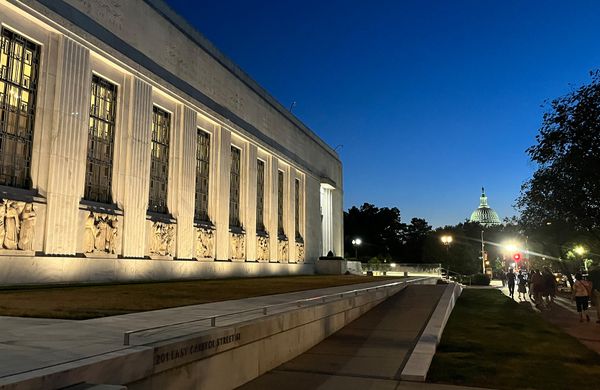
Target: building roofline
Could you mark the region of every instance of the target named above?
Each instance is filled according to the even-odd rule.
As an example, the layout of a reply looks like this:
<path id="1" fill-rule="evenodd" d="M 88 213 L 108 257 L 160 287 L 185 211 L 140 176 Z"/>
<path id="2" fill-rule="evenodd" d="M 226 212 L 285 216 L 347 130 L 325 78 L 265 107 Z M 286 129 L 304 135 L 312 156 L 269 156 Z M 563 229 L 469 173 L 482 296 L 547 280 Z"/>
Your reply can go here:
<path id="1" fill-rule="evenodd" d="M 265 89 L 261 86 L 244 71 L 223 53 L 183 17 L 176 12 L 163 0 L 142 0 L 193 42 L 199 46 L 249 88 L 267 102 L 278 112 L 291 122 L 295 126 L 311 138 L 328 153 L 337 160 L 341 162 L 339 156 L 335 150 L 326 143 L 313 131 L 288 110 L 280 103 Z"/>

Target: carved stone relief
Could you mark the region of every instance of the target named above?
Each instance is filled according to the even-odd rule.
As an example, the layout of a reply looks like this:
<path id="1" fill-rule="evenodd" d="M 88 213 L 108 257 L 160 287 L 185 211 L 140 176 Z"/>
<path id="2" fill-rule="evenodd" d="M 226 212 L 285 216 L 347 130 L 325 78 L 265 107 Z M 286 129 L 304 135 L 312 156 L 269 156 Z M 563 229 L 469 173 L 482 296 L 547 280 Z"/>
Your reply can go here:
<path id="1" fill-rule="evenodd" d="M 214 231 L 210 229 L 201 227 L 196 227 L 196 242 L 195 257 L 198 259 L 214 258 Z"/>
<path id="2" fill-rule="evenodd" d="M 3 199 L 0 204 L 0 249 L 31 251 L 33 250 L 33 244 L 35 227 L 36 213 L 34 209 L 33 203 Z"/>
<path id="3" fill-rule="evenodd" d="M 175 229 L 175 225 L 161 222 L 153 222 L 152 226 L 152 230 L 150 238 L 150 246 L 149 251 L 151 255 L 166 256 L 174 257 Z"/>
<path id="4" fill-rule="evenodd" d="M 299 262 L 303 262 L 305 254 L 304 253 L 304 243 L 298 242 L 296 242 L 296 261 Z"/>
<path id="5" fill-rule="evenodd" d="M 288 260 L 288 252 L 289 254 L 288 245 L 288 241 L 286 240 L 280 240 L 282 239 L 278 240 L 278 261 L 283 262 L 287 262 Z"/>
<path id="6" fill-rule="evenodd" d="M 233 260 L 245 260 L 246 257 L 245 252 L 245 234 L 240 233 L 236 233 L 230 232 L 230 258 Z"/>
<path id="7" fill-rule="evenodd" d="M 256 253 L 256 260 L 259 261 L 269 261 L 270 254 L 269 247 L 269 236 L 259 235 L 257 236 Z"/>
<path id="8" fill-rule="evenodd" d="M 119 250 L 119 244 L 121 231 L 119 217 L 107 214 L 90 212 L 86 218 L 84 228 L 83 249 L 84 253 L 103 253 L 116 254 Z"/>

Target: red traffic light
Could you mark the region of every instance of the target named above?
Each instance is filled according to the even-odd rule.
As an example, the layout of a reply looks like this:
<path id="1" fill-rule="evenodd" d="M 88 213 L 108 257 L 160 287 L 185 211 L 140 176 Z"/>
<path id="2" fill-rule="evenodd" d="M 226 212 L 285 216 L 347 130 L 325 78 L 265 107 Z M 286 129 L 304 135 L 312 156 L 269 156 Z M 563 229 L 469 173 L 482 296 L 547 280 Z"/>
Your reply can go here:
<path id="1" fill-rule="evenodd" d="M 514 253 L 512 257 L 513 257 L 513 260 L 517 262 L 521 260 L 521 254 L 519 253 Z"/>

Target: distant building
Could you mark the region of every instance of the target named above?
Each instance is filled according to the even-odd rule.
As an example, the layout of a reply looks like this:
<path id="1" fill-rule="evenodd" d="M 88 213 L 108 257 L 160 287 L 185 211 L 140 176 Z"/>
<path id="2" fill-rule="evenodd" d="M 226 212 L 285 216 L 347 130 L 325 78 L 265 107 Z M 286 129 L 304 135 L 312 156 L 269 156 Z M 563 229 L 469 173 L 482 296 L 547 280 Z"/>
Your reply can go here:
<path id="1" fill-rule="evenodd" d="M 0 3 L 0 284 L 153 280 L 313 273 L 317 259 L 330 251 L 343 255 L 342 164 L 337 153 L 161 0 L 96 1 L 70 0 L 13 0 Z"/>
<path id="2" fill-rule="evenodd" d="M 501 223 L 497 213 L 488 205 L 487 197 L 485 194 L 484 188 L 482 186 L 482 193 L 480 199 L 480 204 L 478 208 L 472 213 L 470 218 L 470 222 L 474 222 L 479 223 L 484 226 L 491 226 L 498 225 Z"/>

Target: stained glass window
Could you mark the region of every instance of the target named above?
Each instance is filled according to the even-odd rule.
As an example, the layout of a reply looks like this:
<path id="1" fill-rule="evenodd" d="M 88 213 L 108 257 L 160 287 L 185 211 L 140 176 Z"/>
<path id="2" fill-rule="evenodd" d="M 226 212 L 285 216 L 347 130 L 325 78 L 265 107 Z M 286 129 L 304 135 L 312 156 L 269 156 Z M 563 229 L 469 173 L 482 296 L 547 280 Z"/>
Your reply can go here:
<path id="1" fill-rule="evenodd" d="M 105 203 L 112 203 L 111 192 L 113 157 L 113 152 L 116 106 L 117 96 L 117 86 L 96 75 L 92 75 L 90 111 L 88 136 L 87 160 L 84 199 Z"/>
<path id="2" fill-rule="evenodd" d="M 284 174 L 282 171 L 278 171 L 278 236 L 285 236 L 284 221 Z"/>
<path id="3" fill-rule="evenodd" d="M 169 149 L 171 114 L 158 107 L 153 106 L 151 163 L 150 180 L 149 211 L 164 214 L 168 213 L 167 204 L 168 177 L 169 157 Z"/>
<path id="4" fill-rule="evenodd" d="M 207 222 L 209 221 L 208 209 L 209 199 L 209 178 L 210 156 L 210 134 L 199 129 L 198 128 L 197 133 L 196 171 L 196 181 L 195 216 L 195 220 Z"/>
<path id="5" fill-rule="evenodd" d="M 241 150 L 233 146 L 231 148 L 231 157 L 230 180 L 230 197 L 229 222 L 231 227 L 241 227 L 240 218 L 240 184 L 241 162 Z"/>
<path id="6" fill-rule="evenodd" d="M 31 188 L 30 172 L 33 134 L 40 51 L 40 47 L 22 36 L 2 27 L 0 47 L 0 185 L 22 188 Z"/>
<path id="7" fill-rule="evenodd" d="M 256 230 L 259 232 L 265 232 L 264 219 L 264 199 L 265 177 L 265 163 L 261 160 L 257 160 L 257 184 L 256 213 Z"/>

